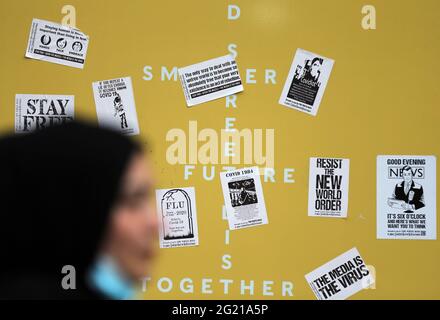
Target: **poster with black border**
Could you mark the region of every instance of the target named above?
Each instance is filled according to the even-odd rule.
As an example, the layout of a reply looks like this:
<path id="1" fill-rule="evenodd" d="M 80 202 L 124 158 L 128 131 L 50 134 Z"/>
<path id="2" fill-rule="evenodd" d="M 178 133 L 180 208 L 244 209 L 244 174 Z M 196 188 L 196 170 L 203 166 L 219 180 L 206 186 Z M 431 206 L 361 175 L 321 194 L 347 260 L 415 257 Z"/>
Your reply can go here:
<path id="1" fill-rule="evenodd" d="M 33 19 L 28 41 L 27 49 L 25 56 L 28 58 L 45 61 L 68 66 L 83 69 L 85 63 L 89 41 L 89 37 L 77 29 L 66 26 L 56 23 L 38 19 Z"/>
<path id="2" fill-rule="evenodd" d="M 342 300 L 346 299 L 360 291 L 369 287 L 374 284 L 375 280 L 371 272 L 356 248 L 353 248 L 337 257 L 304 276 L 318 300 Z"/>
<path id="3" fill-rule="evenodd" d="M 131 77 L 122 77 L 124 78 L 119 78 L 94 82 L 93 87 L 94 96 L 98 120 L 100 126 L 108 127 L 127 135 L 139 135 L 139 127 L 135 102 Z"/>
<path id="4" fill-rule="evenodd" d="M 221 182 L 227 216 L 229 224 L 229 229 L 233 230 L 267 224 L 268 222 L 266 207 L 258 167 L 249 167 L 220 173 Z"/>
<path id="5" fill-rule="evenodd" d="M 316 116 L 319 107 L 326 88 L 327 83 L 334 64 L 334 60 L 301 49 L 297 49 L 286 81 L 279 101 L 279 104 Z"/>
<path id="6" fill-rule="evenodd" d="M 392 155 L 379 155 L 377 158 L 377 239 L 433 240 L 437 240 L 436 227 L 436 156 Z"/>
<path id="7" fill-rule="evenodd" d="M 160 189 L 156 190 L 156 200 L 159 225 L 159 232 L 160 248 L 171 248 L 193 246 L 197 246 L 199 241 L 196 206 L 195 189 L 191 187 L 182 188 Z"/>
<path id="8" fill-rule="evenodd" d="M 309 181 L 309 189 L 308 216 L 325 217 L 347 218 L 349 185 L 349 170 L 350 160 L 337 158 L 312 157 L 310 158 Z"/>
<path id="9" fill-rule="evenodd" d="M 56 125 L 62 124 L 74 120 L 74 95 L 57 95 L 35 94 L 16 94 L 15 99 L 15 133 L 26 133 L 39 130 Z"/>

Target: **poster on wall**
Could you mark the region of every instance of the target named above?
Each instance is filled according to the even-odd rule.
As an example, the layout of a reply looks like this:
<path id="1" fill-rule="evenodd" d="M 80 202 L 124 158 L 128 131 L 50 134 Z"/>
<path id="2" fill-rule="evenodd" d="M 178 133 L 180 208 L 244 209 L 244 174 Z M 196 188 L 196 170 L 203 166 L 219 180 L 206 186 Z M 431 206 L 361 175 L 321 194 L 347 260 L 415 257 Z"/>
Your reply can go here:
<path id="1" fill-rule="evenodd" d="M 349 178 L 349 159 L 327 158 L 310 158 L 309 181 L 308 215 L 318 217 L 328 217 L 347 218 L 348 200 Z"/>
<path id="2" fill-rule="evenodd" d="M 300 49 L 298 49 L 293 60 L 292 64 L 279 101 L 279 104 L 316 116 L 320 104 L 331 72 L 334 64 L 334 60 Z"/>
<path id="3" fill-rule="evenodd" d="M 221 182 L 228 221 L 230 230 L 234 230 L 249 227 L 267 224 L 268 220 L 261 182 L 258 167 L 251 167 L 220 173 Z"/>
<path id="4" fill-rule="evenodd" d="M 196 207 L 195 190 L 192 186 L 185 188 L 162 189 L 156 190 L 156 199 L 159 224 L 159 239 L 161 248 L 169 248 L 193 246 L 197 246 L 199 242 Z"/>
<path id="5" fill-rule="evenodd" d="M 437 238 L 436 231 L 436 160 L 435 156 L 414 156 L 392 155 L 382 155 L 377 157 L 377 239 L 409 239 L 434 240 Z"/>
<path id="6" fill-rule="evenodd" d="M 66 26 L 60 24 L 38 19 L 33 19 L 28 41 L 25 57 L 40 60 L 68 66 L 83 69 L 85 63 L 89 41 L 89 37 L 77 29 Z"/>
<path id="7" fill-rule="evenodd" d="M 74 95 L 51 95 L 29 94 L 17 94 L 15 97 L 15 133 L 25 133 L 35 131 L 55 125 L 62 124 L 74 120 Z"/>
<path id="8" fill-rule="evenodd" d="M 134 97 L 131 78 L 129 77 L 123 77 L 125 78 L 120 78 L 95 82 L 93 84 L 93 89 L 98 119 L 100 126 L 108 127 L 118 131 L 123 134 L 128 135 L 135 135 L 139 134 L 139 128 L 135 102 Z"/>
<path id="9" fill-rule="evenodd" d="M 356 248 L 353 248 L 330 261 L 306 275 L 305 278 L 318 300 L 344 300 L 360 291 L 369 287 L 374 284 L 375 280 L 369 269 Z"/>
<path id="10" fill-rule="evenodd" d="M 234 94 L 243 91 L 243 87 L 237 64 L 231 55 L 227 55 L 178 69 L 178 74 L 184 93 L 186 101 L 188 107 Z"/>

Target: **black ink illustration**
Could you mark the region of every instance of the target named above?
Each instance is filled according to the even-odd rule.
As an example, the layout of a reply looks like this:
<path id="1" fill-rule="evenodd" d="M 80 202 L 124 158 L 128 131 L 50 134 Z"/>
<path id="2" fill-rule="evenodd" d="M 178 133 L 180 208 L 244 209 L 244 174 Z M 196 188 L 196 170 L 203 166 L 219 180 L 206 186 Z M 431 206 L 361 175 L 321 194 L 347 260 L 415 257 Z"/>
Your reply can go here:
<path id="1" fill-rule="evenodd" d="M 242 206 L 246 205 L 258 203 L 254 179 L 247 179 L 245 180 L 229 182 L 228 185 L 231 203 L 233 208 L 234 207 Z"/>
<path id="2" fill-rule="evenodd" d="M 48 45 L 49 45 L 51 41 L 51 37 L 48 35 L 43 35 L 40 40 L 42 44 L 47 46 Z"/>
<path id="3" fill-rule="evenodd" d="M 194 231 L 191 199 L 186 191 L 181 189 L 172 189 L 165 193 L 161 201 L 162 226 L 163 230 L 163 239 L 168 240 L 185 239 L 194 238 Z"/>
<path id="4" fill-rule="evenodd" d="M 117 93 L 116 94 L 116 98 L 115 96 L 113 103 L 115 112 L 114 115 L 115 118 L 118 114 L 121 120 L 120 125 L 122 129 L 127 128 L 128 128 L 127 120 L 126 117 L 126 113 L 125 113 L 123 104 L 121 96 Z"/>
<path id="5" fill-rule="evenodd" d="M 423 187 L 419 184 L 414 181 L 414 176 L 412 168 L 409 166 L 404 166 L 402 169 L 402 175 L 403 181 L 396 184 L 392 196 L 388 201 L 388 205 L 391 207 L 399 207 L 407 213 L 411 213 L 425 206 L 424 198 L 424 194 Z"/>
<path id="6" fill-rule="evenodd" d="M 318 92 L 321 85 L 321 70 L 324 62 L 323 58 L 316 57 L 312 59 L 306 59 L 302 65 L 297 65 L 295 72 L 288 94 L 288 98 L 304 103 L 311 106 L 313 105 Z"/>
<path id="7" fill-rule="evenodd" d="M 58 48 L 60 49 L 64 49 L 67 45 L 67 41 L 63 38 L 59 38 L 61 39 L 58 39 L 56 43 Z"/>
<path id="8" fill-rule="evenodd" d="M 83 48 L 83 46 L 81 42 L 77 41 L 73 43 L 72 46 L 72 50 L 76 52 L 81 52 Z"/>

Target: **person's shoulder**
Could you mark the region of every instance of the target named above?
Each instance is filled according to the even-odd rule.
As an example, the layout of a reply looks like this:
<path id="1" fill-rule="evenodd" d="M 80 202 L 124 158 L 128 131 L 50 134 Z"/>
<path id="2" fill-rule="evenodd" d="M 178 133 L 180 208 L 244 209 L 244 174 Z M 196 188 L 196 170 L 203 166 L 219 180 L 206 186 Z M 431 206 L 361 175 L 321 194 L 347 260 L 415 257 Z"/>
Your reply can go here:
<path id="1" fill-rule="evenodd" d="M 413 189 L 422 189 L 422 185 L 419 184 L 415 182 L 414 183 Z"/>

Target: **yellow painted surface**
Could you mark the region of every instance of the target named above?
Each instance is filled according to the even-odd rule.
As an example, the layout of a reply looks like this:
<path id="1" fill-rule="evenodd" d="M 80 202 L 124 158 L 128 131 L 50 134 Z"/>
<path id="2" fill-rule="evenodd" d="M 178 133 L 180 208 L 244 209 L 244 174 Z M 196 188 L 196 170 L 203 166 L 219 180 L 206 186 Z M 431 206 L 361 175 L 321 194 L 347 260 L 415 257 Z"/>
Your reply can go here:
<path id="1" fill-rule="evenodd" d="M 142 139 L 148 140 L 152 146 L 159 187 L 192 186 L 196 188 L 200 243 L 198 247 L 161 250 L 161 255 L 145 298 L 164 299 L 234 299 L 238 298 L 315 299 L 304 278 L 305 274 L 356 245 L 367 264 L 375 267 L 377 278 L 376 288 L 358 293 L 353 299 L 440 298 L 440 241 L 376 240 L 376 155 L 383 154 L 439 155 L 440 119 L 439 105 L 440 43 L 440 2 L 436 0 L 401 1 L 357 0 L 281 1 L 257 0 L 211 1 L 71 0 L 9 1 L 1 0 L 0 5 L 0 130 L 12 129 L 14 124 L 14 98 L 17 93 L 53 94 L 74 94 L 76 116 L 97 120 L 91 85 L 93 81 L 132 76 Z M 184 180 L 183 165 L 168 165 L 165 155 L 169 144 L 165 140 L 166 132 L 174 127 L 188 130 L 188 121 L 197 119 L 199 128 L 213 128 L 219 132 L 225 127 L 225 117 L 236 117 L 236 128 L 275 128 L 275 159 L 276 183 L 263 183 L 269 221 L 268 225 L 231 232 L 229 245 L 225 244 L 226 221 L 222 220 L 222 197 L 218 173 L 223 166 L 217 164 L 215 180 L 207 181 L 202 178 L 202 165 L 198 165 L 189 180 Z M 161 81 L 161 67 L 181 67 L 227 54 L 230 43 L 237 44 L 237 61 L 243 81 L 247 69 L 256 69 L 256 84 L 244 84 L 245 92 L 238 95 L 237 108 L 225 108 L 225 98 L 187 109 L 179 81 Z M 32 17 L 61 23 L 63 5 L 75 5 L 77 16 L 77 27 L 90 36 L 88 55 L 84 70 L 24 58 Z M 351 158 L 348 219 L 311 218 L 307 216 L 308 164 L 311 156 L 321 156 Z M 294 54 L 299 47 L 336 60 L 317 118 L 277 104 Z M 361 9 L 364 4 L 375 5 L 377 12 L 377 30 L 364 31 L 361 27 Z M 170 293 L 160 293 L 156 287 L 156 280 L 166 276 L 174 282 Z M 255 281 L 255 295 L 240 295 L 240 280 Z M 241 17 L 234 21 L 227 20 L 227 6 L 231 3 L 241 7 Z M 181 293 L 178 281 L 187 277 L 194 281 L 194 293 Z M 281 281 L 294 282 L 294 297 L 282 297 Z M 265 68 L 277 71 L 277 84 L 264 84 Z M 274 281 L 273 296 L 262 296 L 262 280 Z M 294 184 L 283 183 L 283 168 L 294 168 Z M 201 294 L 201 279 L 212 279 L 212 294 Z M 222 270 L 222 256 L 231 255 L 232 269 Z M 229 294 L 225 295 L 220 279 L 233 279 Z M 145 66 L 152 66 L 153 79 L 149 82 L 143 79 Z"/>

